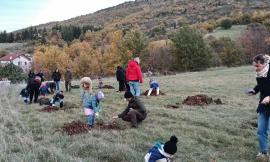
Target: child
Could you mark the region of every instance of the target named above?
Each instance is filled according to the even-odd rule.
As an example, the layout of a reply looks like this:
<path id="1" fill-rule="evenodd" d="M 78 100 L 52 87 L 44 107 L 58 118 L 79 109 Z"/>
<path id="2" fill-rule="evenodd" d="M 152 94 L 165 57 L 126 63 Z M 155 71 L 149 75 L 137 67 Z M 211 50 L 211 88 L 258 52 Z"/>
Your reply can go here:
<path id="1" fill-rule="evenodd" d="M 170 162 L 174 154 L 176 153 L 177 149 L 177 145 L 176 145 L 178 141 L 177 137 L 173 136 L 172 135 L 169 141 L 168 141 L 164 144 L 160 142 L 157 142 L 149 151 L 145 156 L 145 162 Z"/>
<path id="2" fill-rule="evenodd" d="M 160 91 L 159 85 L 156 80 L 151 79 L 149 82 L 150 88 L 148 92 L 147 96 L 150 96 L 152 92 L 153 89 L 156 90 L 156 94 L 158 97 L 159 93 L 159 89 Z"/>
<path id="3" fill-rule="evenodd" d="M 98 82 L 99 80 L 98 87 L 100 90 L 103 86 L 103 82 L 101 77 L 98 77 Z"/>
<path id="4" fill-rule="evenodd" d="M 42 97 L 46 97 L 45 96 L 48 92 L 48 88 L 45 82 L 42 82 L 42 83 L 39 89 L 40 90 L 40 94 Z"/>
<path id="5" fill-rule="evenodd" d="M 29 93 L 27 89 L 25 88 L 21 90 L 20 95 L 25 103 L 28 103 L 29 101 Z"/>
<path id="6" fill-rule="evenodd" d="M 63 108 L 64 99 L 63 101 L 64 97 L 63 91 L 59 91 L 61 92 L 56 93 L 53 97 L 50 103 L 51 103 L 51 106 L 55 106 L 55 104 L 59 104 L 61 108 L 62 106 Z"/>
<path id="7" fill-rule="evenodd" d="M 102 101 L 105 97 L 103 92 L 99 91 L 96 95 L 92 96 L 87 93 L 83 93 L 83 96 L 82 94 L 81 98 L 83 102 L 84 111 L 86 118 L 86 122 L 89 127 L 93 127 L 95 123 L 95 119 L 98 114 L 101 110 L 100 105 L 100 101 Z"/>

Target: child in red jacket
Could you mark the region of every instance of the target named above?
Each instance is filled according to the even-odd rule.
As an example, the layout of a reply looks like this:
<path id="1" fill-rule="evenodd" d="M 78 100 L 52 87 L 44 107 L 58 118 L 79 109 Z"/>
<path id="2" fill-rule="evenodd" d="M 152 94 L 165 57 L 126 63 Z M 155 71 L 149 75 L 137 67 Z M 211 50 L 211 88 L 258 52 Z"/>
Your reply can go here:
<path id="1" fill-rule="evenodd" d="M 143 83 L 143 81 L 141 69 L 139 65 L 140 61 L 138 57 L 134 58 L 136 59 L 130 61 L 128 64 L 128 66 L 126 72 L 126 80 L 128 81 L 130 88 L 130 92 L 135 96 L 140 96 L 140 83 Z"/>

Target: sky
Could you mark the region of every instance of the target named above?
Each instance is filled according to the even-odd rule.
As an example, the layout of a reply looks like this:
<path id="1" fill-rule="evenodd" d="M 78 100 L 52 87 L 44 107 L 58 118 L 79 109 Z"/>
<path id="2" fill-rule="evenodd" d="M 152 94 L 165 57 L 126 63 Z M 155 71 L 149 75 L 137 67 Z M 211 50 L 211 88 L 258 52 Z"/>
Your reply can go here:
<path id="1" fill-rule="evenodd" d="M 64 20 L 78 16 L 88 14 L 109 7 L 111 7 L 129 0 L 0 0 L 0 31 L 4 31 L 11 32 L 20 29 L 35 25 L 47 23 L 53 21 L 60 21 Z"/>

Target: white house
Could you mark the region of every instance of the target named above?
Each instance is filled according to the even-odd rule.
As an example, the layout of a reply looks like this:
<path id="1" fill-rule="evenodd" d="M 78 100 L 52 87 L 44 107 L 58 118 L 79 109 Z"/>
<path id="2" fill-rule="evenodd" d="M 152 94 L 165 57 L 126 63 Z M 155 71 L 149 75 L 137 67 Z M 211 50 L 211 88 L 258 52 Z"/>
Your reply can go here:
<path id="1" fill-rule="evenodd" d="M 20 67 L 26 72 L 30 70 L 31 69 L 32 61 L 32 60 L 23 54 L 9 54 L 1 58 L 0 59 L 1 65 L 5 65 L 9 63 L 13 63 L 15 65 Z"/>

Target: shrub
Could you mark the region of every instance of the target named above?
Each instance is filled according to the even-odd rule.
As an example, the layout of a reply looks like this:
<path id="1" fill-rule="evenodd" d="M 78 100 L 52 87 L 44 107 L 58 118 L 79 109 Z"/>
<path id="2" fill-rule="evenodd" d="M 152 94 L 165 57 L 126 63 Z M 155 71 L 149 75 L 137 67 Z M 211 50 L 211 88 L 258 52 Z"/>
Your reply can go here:
<path id="1" fill-rule="evenodd" d="M 224 18 L 226 19 L 221 20 L 220 26 L 224 29 L 230 29 L 232 26 L 232 20 L 228 18 Z"/>
<path id="2" fill-rule="evenodd" d="M 0 67 L 0 76 L 4 78 L 7 78 L 13 83 L 25 80 L 27 79 L 27 76 L 20 67 L 17 66 L 12 63 L 9 64 L 3 67 Z"/>
<path id="3" fill-rule="evenodd" d="M 170 38 L 173 42 L 174 46 L 174 50 L 176 57 L 176 69 L 182 71 L 197 71 L 206 69 L 210 64 L 210 57 L 211 59 L 210 51 L 203 39 L 203 37 L 199 32 L 194 29 L 187 27 L 183 27 L 176 33 Z"/>

